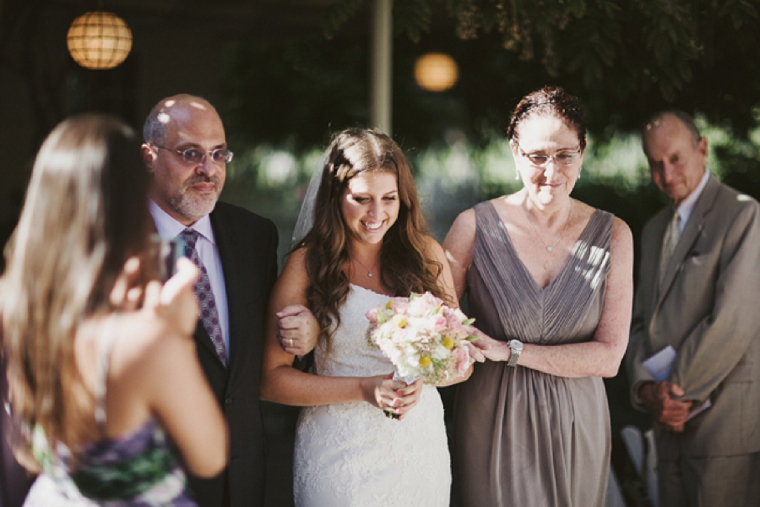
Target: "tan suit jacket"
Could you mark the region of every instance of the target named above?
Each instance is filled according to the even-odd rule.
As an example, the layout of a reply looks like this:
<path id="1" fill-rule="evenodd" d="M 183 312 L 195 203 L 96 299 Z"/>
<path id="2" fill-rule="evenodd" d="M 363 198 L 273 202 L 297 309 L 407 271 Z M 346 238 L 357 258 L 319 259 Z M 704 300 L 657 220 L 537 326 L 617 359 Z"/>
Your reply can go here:
<path id="1" fill-rule="evenodd" d="M 713 406 L 687 422 L 683 434 L 655 429 L 658 458 L 674 459 L 680 456 L 720 456 L 744 454 L 760 451 L 760 207 L 755 200 L 722 184 L 711 175 L 689 218 L 672 258 L 665 272 L 662 287 L 658 288 L 658 268 L 662 240 L 673 208 L 663 209 L 648 222 L 642 233 L 640 273 L 635 300 L 626 366 L 631 383 L 633 404 L 644 410 L 635 393 L 643 381 L 654 380 L 642 365 L 642 361 L 670 344 L 678 351 L 669 379 L 686 390 L 682 400 L 693 400 L 696 407 L 709 399 Z"/>

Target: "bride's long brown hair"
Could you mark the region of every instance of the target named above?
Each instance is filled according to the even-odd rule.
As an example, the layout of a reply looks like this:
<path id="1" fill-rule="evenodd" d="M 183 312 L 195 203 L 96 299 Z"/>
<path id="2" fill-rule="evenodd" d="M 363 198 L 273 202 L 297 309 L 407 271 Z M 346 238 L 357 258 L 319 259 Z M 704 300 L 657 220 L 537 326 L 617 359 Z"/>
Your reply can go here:
<path id="1" fill-rule="evenodd" d="M 349 259 L 350 232 L 341 212 L 341 200 L 349 181 L 359 174 L 370 171 L 392 172 L 397 178 L 400 206 L 398 218 L 383 238 L 380 255 L 380 262 L 383 283 L 397 296 L 408 296 L 413 292 L 419 293 L 428 291 L 443 299 L 448 299 L 438 279 L 443 267 L 439 262 L 428 257 L 426 225 L 422 215 L 415 186 L 408 162 L 402 151 L 390 137 L 376 130 L 350 129 L 338 134 L 328 148 L 320 185 L 315 201 L 313 226 L 300 245 L 306 247 L 306 267 L 310 283 L 306 293 L 308 306 L 320 324 L 320 339 L 329 342 L 334 331 L 340 324 L 339 310 L 349 294 L 349 281 L 344 268 Z"/>
<path id="2" fill-rule="evenodd" d="M 84 409 L 92 406 L 92 394 L 85 389 L 75 356 L 75 340 L 79 327 L 87 317 L 110 310 L 109 295 L 127 257 L 146 250 L 151 224 L 147 203 L 148 175 L 141 161 L 139 143 L 131 129 L 118 120 L 100 115 L 85 115 L 66 120 L 55 128 L 44 142 L 36 158 L 21 217 L 6 250 L 7 272 L 0 287 L 0 303 L 14 415 L 29 427 L 41 426 L 49 443 L 61 442 L 74 451 L 94 427 L 93 413 Z"/>

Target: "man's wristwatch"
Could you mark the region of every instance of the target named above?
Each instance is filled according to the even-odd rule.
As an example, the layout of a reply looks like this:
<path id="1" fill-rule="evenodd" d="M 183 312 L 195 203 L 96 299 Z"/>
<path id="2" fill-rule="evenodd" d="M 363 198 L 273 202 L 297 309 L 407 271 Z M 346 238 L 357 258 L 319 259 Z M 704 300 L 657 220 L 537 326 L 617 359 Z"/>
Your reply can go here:
<path id="1" fill-rule="evenodd" d="M 511 350 L 511 354 L 510 358 L 507 363 L 507 366 L 516 367 L 517 365 L 520 354 L 522 352 L 524 345 L 518 340 L 514 339 L 507 342 Z"/>

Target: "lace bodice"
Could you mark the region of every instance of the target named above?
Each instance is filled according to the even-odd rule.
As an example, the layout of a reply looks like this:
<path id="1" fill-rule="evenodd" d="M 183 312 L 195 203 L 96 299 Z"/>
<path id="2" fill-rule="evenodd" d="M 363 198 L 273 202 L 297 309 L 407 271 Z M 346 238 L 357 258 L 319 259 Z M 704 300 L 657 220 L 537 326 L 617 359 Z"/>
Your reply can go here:
<path id="1" fill-rule="evenodd" d="M 370 344 L 366 338 L 369 322 L 365 315 L 368 310 L 389 301 L 390 296 L 379 294 L 371 290 L 352 284 L 350 287 L 351 291 L 346 302 L 340 310 L 341 326 L 336 330 L 329 347 L 323 341 L 315 348 L 315 367 L 317 374 L 325 376 L 369 376 L 387 374 L 393 371 L 393 366 L 378 348 Z"/>
<path id="2" fill-rule="evenodd" d="M 294 460 L 294 493 L 296 507 L 385 507 L 389 505 L 413 505 L 417 507 L 445 507 L 449 505 L 450 463 L 440 397 L 435 386 L 424 386 L 418 404 L 400 420 L 388 419 L 380 409 L 364 401 L 326 405 L 304 408 L 299 419 L 296 437 Z M 341 324 L 334 334 L 329 348 L 321 344 L 315 350 L 315 369 L 319 376 L 356 376 L 363 377 L 387 374 L 393 372 L 393 364 L 366 339 L 369 322 L 365 316 L 369 309 L 385 303 L 389 297 L 352 284 L 349 296 L 340 311 Z"/>

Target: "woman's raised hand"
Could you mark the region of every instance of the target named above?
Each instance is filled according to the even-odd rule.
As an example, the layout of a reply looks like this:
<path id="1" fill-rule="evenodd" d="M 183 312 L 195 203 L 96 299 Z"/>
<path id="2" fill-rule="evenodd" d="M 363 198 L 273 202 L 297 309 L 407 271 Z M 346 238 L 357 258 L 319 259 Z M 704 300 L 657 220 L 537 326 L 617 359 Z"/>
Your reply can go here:
<path id="1" fill-rule="evenodd" d="M 194 293 L 194 286 L 200 275 L 198 268 L 188 258 L 180 258 L 177 262 L 177 273 L 163 284 L 157 280 L 150 281 L 143 287 L 142 283 L 141 259 L 135 256 L 128 259 L 119 275 L 109 296 L 110 303 L 116 310 L 124 312 L 142 310 L 152 312 L 164 319 L 177 330 L 185 334 L 192 334 L 195 328 L 199 312 L 197 300 Z"/>
<path id="2" fill-rule="evenodd" d="M 141 274 L 141 261 L 139 257 L 135 256 L 127 259 L 123 267 L 121 272 L 116 280 L 109 296 L 109 300 L 112 306 L 118 310 L 123 311 L 133 311 L 139 308 L 143 295 L 143 291 L 140 284 Z"/>
<path id="3" fill-rule="evenodd" d="M 392 380 L 393 374 L 383 376 L 366 377 L 362 383 L 362 389 L 365 401 L 381 409 L 387 413 L 397 415 L 399 420 L 403 419 L 404 415 L 416 405 L 422 392 L 423 384 L 422 378 L 417 380 L 408 385 L 404 382 L 400 380 Z"/>
<path id="4" fill-rule="evenodd" d="M 199 313 L 198 303 L 194 291 L 194 285 L 200 276 L 200 272 L 193 262 L 184 257 L 177 260 L 177 273 L 163 284 L 155 280 L 150 282 L 146 285 L 143 309 L 147 311 L 152 311 L 165 320 L 178 331 L 188 335 L 194 333 Z"/>
<path id="5" fill-rule="evenodd" d="M 320 330 L 318 322 L 310 310 L 302 305 L 290 305 L 276 313 L 277 321 L 277 339 L 282 349 L 291 354 L 299 356 L 305 355 L 312 351 L 316 345 Z"/>

